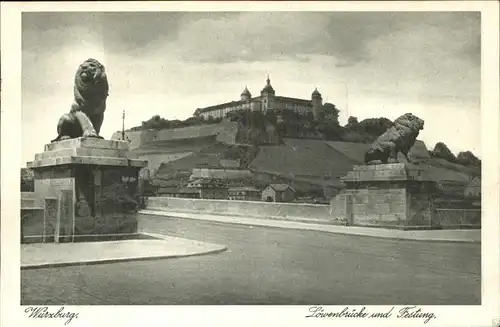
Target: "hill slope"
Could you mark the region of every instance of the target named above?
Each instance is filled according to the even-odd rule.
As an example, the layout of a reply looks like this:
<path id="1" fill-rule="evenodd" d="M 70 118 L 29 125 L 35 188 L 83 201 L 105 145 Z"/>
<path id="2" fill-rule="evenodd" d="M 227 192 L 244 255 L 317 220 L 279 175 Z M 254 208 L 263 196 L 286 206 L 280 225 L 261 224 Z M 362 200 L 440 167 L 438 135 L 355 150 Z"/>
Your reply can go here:
<path id="1" fill-rule="evenodd" d="M 326 187 L 341 188 L 340 180 L 355 164 L 363 164 L 364 154 L 369 145 L 361 143 L 307 139 L 287 138 L 276 140 L 276 144 L 259 145 L 255 147 L 238 143 L 246 138 L 241 135 L 249 133 L 237 123 L 225 120 L 217 124 L 193 126 L 167 130 L 126 131 L 126 136 L 131 140 L 131 148 L 138 156 L 149 160 L 149 166 L 155 177 L 164 180 L 179 180 L 188 178 L 194 167 L 221 168 L 221 159 L 228 159 L 240 161 L 240 168 L 248 168 L 252 171 L 257 185 L 262 186 L 271 181 L 291 183 L 300 192 L 315 192 Z M 431 157 L 425 144 L 421 141 L 417 141 L 409 154 L 410 158 L 426 171 L 431 178 L 442 184 L 453 185 L 455 192 L 464 188 L 474 176 L 480 176 L 480 167 L 471 167 L 449 162 L 443 159 Z M 117 132 L 113 137 L 118 139 L 122 134 Z M 400 160 L 404 162 L 404 157 L 400 154 Z"/>

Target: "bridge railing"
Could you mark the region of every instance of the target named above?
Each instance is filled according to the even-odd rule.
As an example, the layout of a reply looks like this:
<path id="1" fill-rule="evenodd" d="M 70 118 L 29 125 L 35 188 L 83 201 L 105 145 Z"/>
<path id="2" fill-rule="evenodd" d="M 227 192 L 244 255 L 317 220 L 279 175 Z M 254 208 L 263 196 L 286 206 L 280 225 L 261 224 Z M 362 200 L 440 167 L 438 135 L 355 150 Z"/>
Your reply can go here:
<path id="1" fill-rule="evenodd" d="M 447 208 L 435 208 L 434 211 L 435 218 L 439 225 L 443 227 L 481 227 L 481 209 L 477 208 L 477 209 L 448 208 Z"/>

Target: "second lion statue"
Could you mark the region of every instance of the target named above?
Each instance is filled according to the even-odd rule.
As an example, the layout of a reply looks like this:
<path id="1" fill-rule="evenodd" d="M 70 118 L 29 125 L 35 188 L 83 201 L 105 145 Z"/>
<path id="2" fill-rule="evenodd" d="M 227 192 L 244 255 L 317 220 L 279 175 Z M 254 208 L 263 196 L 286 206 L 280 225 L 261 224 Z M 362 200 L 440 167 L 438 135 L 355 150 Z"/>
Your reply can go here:
<path id="1" fill-rule="evenodd" d="M 58 136 L 51 142 L 80 137 L 87 137 L 102 138 L 99 134 L 103 121 L 106 108 L 106 100 L 108 96 L 109 88 L 105 67 L 97 60 L 90 58 L 85 61 L 78 67 L 74 81 L 74 100 L 69 113 L 63 115 L 59 120 L 57 127 Z"/>
<path id="2" fill-rule="evenodd" d="M 398 162 L 397 156 L 400 151 L 410 163 L 411 161 L 407 155 L 414 144 L 419 133 L 424 128 L 424 121 L 411 113 L 406 113 L 395 120 L 392 126 L 383 134 L 378 137 L 370 146 L 366 153 L 364 158 L 365 164 L 394 163 Z"/>

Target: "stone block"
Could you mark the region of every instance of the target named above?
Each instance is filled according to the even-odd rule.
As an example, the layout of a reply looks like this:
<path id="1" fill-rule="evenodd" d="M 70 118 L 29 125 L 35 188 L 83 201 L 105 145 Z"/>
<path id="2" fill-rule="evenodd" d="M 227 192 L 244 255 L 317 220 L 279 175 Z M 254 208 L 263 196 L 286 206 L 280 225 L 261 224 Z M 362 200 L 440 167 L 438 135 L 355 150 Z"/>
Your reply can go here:
<path id="1" fill-rule="evenodd" d="M 43 238 L 42 242 L 46 242 L 54 240 L 54 238 L 57 226 L 57 223 L 59 219 L 59 202 L 57 198 L 45 198 L 44 201 L 44 219 L 43 223 L 44 227 Z"/>
<path id="2" fill-rule="evenodd" d="M 436 189 L 436 183 L 431 180 L 422 169 L 402 163 L 391 164 L 356 166 L 342 179 L 346 186 L 346 193 L 352 194 L 352 221 L 354 225 L 398 227 L 403 228 L 413 226 L 435 226 L 435 220 L 433 216 L 433 204 L 432 195 Z"/>
<path id="3" fill-rule="evenodd" d="M 127 141 L 115 140 L 107 140 L 95 138 L 85 138 L 82 137 L 78 138 L 72 139 L 51 143 L 45 145 L 45 151 L 52 151 L 62 149 L 87 148 L 106 149 L 129 150 L 129 144 Z"/>
<path id="4" fill-rule="evenodd" d="M 60 214 L 59 219 L 56 225 L 55 234 L 55 242 L 63 242 L 71 239 L 74 235 L 75 210 L 74 209 L 74 192 L 67 190 L 62 190 L 60 195 L 59 206 L 59 210 Z"/>
<path id="5" fill-rule="evenodd" d="M 44 240 L 52 238 L 56 242 L 71 242 L 76 237 L 91 235 L 135 233 L 137 229 L 136 215 L 140 201 L 139 170 L 148 165 L 146 160 L 133 158 L 128 151 L 128 142 L 122 141 L 78 138 L 49 144 L 44 147 L 46 151 L 35 156 L 35 160 L 27 165 L 34 171 L 36 197 L 45 199 L 45 221 L 41 223 L 42 229 L 41 236 L 46 235 Z M 30 202 L 26 197 L 24 204 Z"/>
<path id="6" fill-rule="evenodd" d="M 35 241 L 41 242 L 43 238 L 44 230 L 44 207 L 31 207 L 29 208 L 21 208 L 21 220 L 20 224 L 21 230 L 21 243 L 27 243 Z"/>
<path id="7" fill-rule="evenodd" d="M 129 153 L 128 150 L 120 149 L 108 149 L 98 148 L 94 149 L 90 148 L 65 148 L 51 151 L 46 151 L 35 155 L 35 161 L 45 159 L 61 157 L 105 157 L 128 158 Z"/>
<path id="8" fill-rule="evenodd" d="M 467 209 L 451 208 L 443 209 L 445 208 L 440 208 L 435 210 L 435 223 L 444 228 L 460 228 L 464 227 L 471 228 L 481 228 L 481 218 L 482 216 L 481 209 Z"/>
<path id="9" fill-rule="evenodd" d="M 346 176 L 342 178 L 342 181 L 346 183 L 354 183 L 374 181 L 376 182 L 383 181 L 405 181 L 410 180 L 427 181 L 431 180 L 427 173 L 416 165 L 409 165 L 402 163 L 398 163 L 394 164 L 366 165 L 358 165 L 354 166 L 352 171 L 348 172 Z"/>
<path id="10" fill-rule="evenodd" d="M 27 163 L 27 167 L 32 169 L 37 168 L 70 165 L 89 165 L 122 166 L 129 166 L 142 168 L 147 166 L 147 160 L 142 160 L 130 154 L 128 142 L 116 140 L 107 140 L 92 138 L 76 138 L 52 143 L 45 145 L 45 151 L 35 155 L 35 160 Z"/>

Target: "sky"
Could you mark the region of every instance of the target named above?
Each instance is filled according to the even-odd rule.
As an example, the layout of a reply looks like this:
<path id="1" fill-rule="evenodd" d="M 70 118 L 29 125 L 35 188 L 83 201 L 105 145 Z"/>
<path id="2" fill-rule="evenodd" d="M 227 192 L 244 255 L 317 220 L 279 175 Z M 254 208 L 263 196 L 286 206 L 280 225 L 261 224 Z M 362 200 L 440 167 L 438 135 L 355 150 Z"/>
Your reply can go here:
<path id="1" fill-rule="evenodd" d="M 197 108 L 237 100 L 246 86 L 254 96 L 259 95 L 268 74 L 277 95 L 309 99 L 316 86 L 326 102 L 334 103 L 340 110 L 340 123 L 345 124 L 350 115 L 359 119 L 385 117 L 392 120 L 409 111 L 425 120 L 425 126 L 419 137 L 431 150 L 437 142 L 445 142 L 454 153 L 469 150 L 481 157 L 480 118 L 480 14 L 472 12 L 192 12 L 81 12 L 27 13 L 22 14 L 22 161 L 31 161 L 56 134 L 56 125 L 60 116 L 69 111 L 73 96 L 72 92 L 74 75 L 79 64 L 89 58 L 97 59 L 106 66 L 110 90 L 101 136 L 108 138 L 122 126 L 122 110 L 126 111 L 125 129 L 133 127 L 157 114 L 168 119 L 187 119 Z"/>

